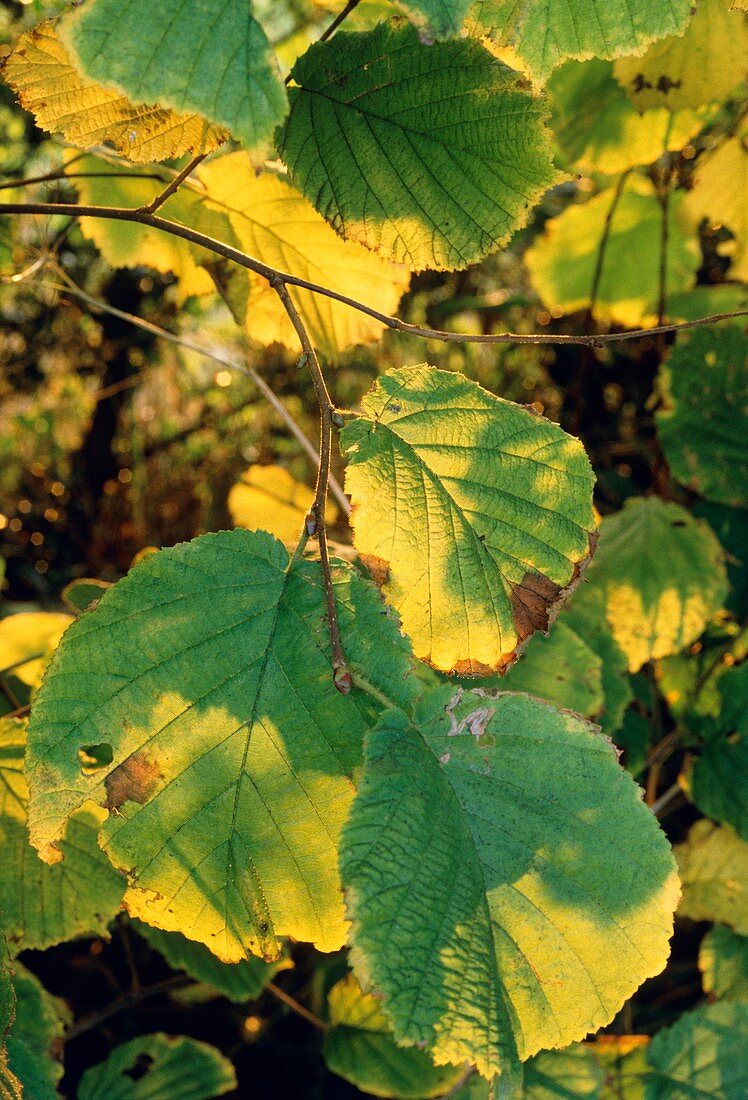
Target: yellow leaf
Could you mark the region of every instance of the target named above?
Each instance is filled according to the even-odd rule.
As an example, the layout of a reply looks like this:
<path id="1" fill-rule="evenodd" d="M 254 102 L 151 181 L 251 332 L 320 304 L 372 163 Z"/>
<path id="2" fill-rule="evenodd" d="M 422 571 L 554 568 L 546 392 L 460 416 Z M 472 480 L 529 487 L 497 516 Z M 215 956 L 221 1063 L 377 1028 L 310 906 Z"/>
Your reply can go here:
<path id="1" fill-rule="evenodd" d="M 8 670 L 12 677 L 30 689 L 38 686 L 48 659 L 72 619 L 68 614 L 45 612 L 23 612 L 0 619 L 0 674 Z"/>
<path id="2" fill-rule="evenodd" d="M 696 229 L 704 217 L 713 226 L 725 225 L 733 234 L 733 240 L 720 243 L 716 251 L 731 257 L 730 278 L 748 282 L 748 161 L 748 125 L 744 124 L 742 131 L 730 139 L 702 162 L 695 172 L 693 189 L 688 193 L 683 203 L 683 212 Z"/>
<path id="3" fill-rule="evenodd" d="M 247 153 L 238 152 L 215 159 L 201 167 L 198 178 L 205 184 L 211 204 L 227 215 L 241 248 L 266 264 L 324 286 L 335 288 L 385 313 L 394 312 L 410 278 L 403 267 L 384 261 L 358 244 L 341 240 L 307 200 L 289 182 L 271 171 L 256 175 Z M 376 341 L 382 336 L 382 325 L 354 310 L 326 298 L 291 287 L 291 292 L 316 348 L 334 360 L 343 349 L 352 345 Z M 250 290 L 246 316 L 247 332 L 251 339 L 265 345 L 276 341 L 296 350 L 299 340 L 278 298 L 264 279 L 249 273 Z"/>
<path id="4" fill-rule="evenodd" d="M 185 241 L 159 230 L 135 223 L 83 216 L 79 222 L 84 236 L 92 240 L 106 261 L 114 268 L 144 266 L 165 273 L 172 272 L 178 277 L 177 298 L 180 303 L 192 295 L 201 295 L 213 292 L 214 284 L 206 270 L 199 266 L 197 252 Z M 75 186 L 83 204 L 137 208 L 147 204 L 164 188 L 166 182 L 157 178 L 129 178 L 108 162 L 92 156 L 78 157 L 75 161 Z M 203 219 L 202 197 L 184 185 L 158 212 L 167 219 L 194 226 Z M 105 173 L 95 177 L 83 178 L 80 173 Z M 220 230 L 214 230 L 210 235 L 221 236 Z"/>
<path id="5" fill-rule="evenodd" d="M 725 0 L 699 0 L 696 12 L 681 36 L 671 36 L 654 42 L 643 55 L 620 58 L 615 64 L 615 75 L 639 111 L 665 105 L 671 110 L 699 107 L 704 104 L 723 101 L 745 77 L 745 60 L 748 55 L 748 30 L 745 19 L 737 12 L 729 10 Z"/>
<path id="6" fill-rule="evenodd" d="M 107 89 L 79 73 L 49 20 L 21 36 L 4 65 L 4 77 L 18 97 L 20 105 L 32 113 L 40 127 L 50 132 L 59 132 L 72 144 L 83 147 L 109 143 L 122 155 L 135 162 L 161 161 L 182 156 L 187 153 L 208 153 L 227 140 L 228 132 L 196 114 L 181 114 L 157 105 L 135 105 L 118 92 Z"/>
<path id="7" fill-rule="evenodd" d="M 266 530 L 285 543 L 295 543 L 300 537 L 305 520 L 314 498 L 314 492 L 306 485 L 295 480 L 284 468 L 274 465 L 252 465 L 233 486 L 229 494 L 228 507 L 235 525 L 244 528 Z M 337 508 L 328 501 L 325 514 L 327 523 L 333 523 L 337 516 Z"/>

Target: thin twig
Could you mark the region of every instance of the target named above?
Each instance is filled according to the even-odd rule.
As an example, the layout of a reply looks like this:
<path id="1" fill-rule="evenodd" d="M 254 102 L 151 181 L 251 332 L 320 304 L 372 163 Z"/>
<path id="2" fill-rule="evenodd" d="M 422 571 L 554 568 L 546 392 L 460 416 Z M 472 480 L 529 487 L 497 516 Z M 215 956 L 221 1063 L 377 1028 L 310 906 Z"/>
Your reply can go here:
<path id="1" fill-rule="evenodd" d="M 653 814 L 657 817 L 663 816 L 663 811 L 682 791 L 680 784 L 676 781 L 658 798 L 651 802 L 650 808 Z"/>
<path id="2" fill-rule="evenodd" d="M 73 1024 L 64 1035 L 66 1043 L 97 1027 L 106 1020 L 124 1010 L 134 1006 L 149 998 L 182 986 L 193 984 L 193 980 L 186 975 L 175 975 L 169 978 L 146 987 L 142 987 L 136 992 L 122 996 L 98 1011 L 82 1018 Z"/>
<path id="3" fill-rule="evenodd" d="M 38 283 L 43 287 L 69 293 L 83 300 L 93 309 L 108 313 L 158 337 L 201 355 L 222 366 L 250 378 L 301 446 L 316 468 L 319 463 L 319 454 L 290 413 L 258 372 L 249 365 L 239 364 L 185 337 L 180 336 L 144 319 L 111 306 L 106 302 L 90 295 L 79 287 L 62 270 L 57 271 L 64 280 L 64 286 L 52 283 Z M 345 515 L 350 514 L 350 504 L 340 484 L 331 473 L 329 479 L 330 488 L 339 506 Z"/>
<path id="4" fill-rule="evenodd" d="M 2 719 L 19 719 L 28 716 L 31 708 L 30 704 L 26 704 L 19 707 L 15 710 L 2 715 Z"/>
<path id="5" fill-rule="evenodd" d="M 69 179 L 83 179 L 110 178 L 115 174 L 120 178 L 146 179 L 155 180 L 164 183 L 163 175 L 153 172 L 139 172 L 135 171 L 116 173 L 100 171 L 80 172 L 70 172 L 62 168 L 52 172 L 37 176 L 19 179 L 0 181 L 0 190 L 15 189 L 31 185 Z"/>
<path id="6" fill-rule="evenodd" d="M 318 1017 L 307 1009 L 287 993 L 279 986 L 272 982 L 268 982 L 265 988 L 295 1013 L 317 1028 L 322 1030 L 326 1030 L 324 1022 Z"/>
<path id="7" fill-rule="evenodd" d="M 181 185 L 200 163 L 204 160 L 207 155 L 206 153 L 202 153 L 193 158 L 150 203 L 139 208 L 142 212 L 152 214 L 162 206 L 178 189 Z"/>
<path id="8" fill-rule="evenodd" d="M 605 256 L 615 213 L 620 201 L 625 183 L 631 170 L 627 169 L 620 176 L 615 188 L 615 192 L 606 216 L 598 247 L 596 262 L 590 294 L 590 301 L 585 317 L 584 331 L 588 333 L 592 325 L 594 311 L 597 300 L 604 263 Z"/>
<path id="9" fill-rule="evenodd" d="M 698 319 L 648 328 L 613 333 L 589 335 L 499 333 L 495 334 L 465 334 L 422 327 L 385 314 L 357 300 L 324 286 L 274 268 L 225 243 L 179 223 L 134 209 L 59 203 L 0 203 L 0 214 L 27 214 L 44 216 L 61 214 L 73 217 L 89 217 L 132 222 L 170 233 L 256 273 L 270 282 L 281 280 L 285 285 L 307 290 L 343 304 L 374 319 L 387 328 L 426 339 L 467 344 L 563 345 L 600 347 L 609 344 L 653 337 L 663 333 L 672 333 L 718 322 L 748 316 L 748 309 L 719 313 Z"/>
<path id="10" fill-rule="evenodd" d="M 331 23 L 325 30 L 320 37 L 319 41 L 323 42 L 329 39 L 343 22 L 353 11 L 359 4 L 361 0 L 348 0 L 344 8 L 338 14 Z"/>
<path id="11" fill-rule="evenodd" d="M 320 414 L 320 439 L 318 473 L 314 499 L 307 523 L 308 534 L 317 536 L 318 541 L 332 655 L 333 678 L 336 686 L 342 694 L 348 694 L 352 685 L 352 679 L 345 657 L 341 641 L 327 539 L 325 512 L 331 456 L 332 434 L 334 406 L 331 400 L 316 352 L 301 318 L 282 278 L 276 276 L 271 282 L 299 338 L 316 393 Z"/>

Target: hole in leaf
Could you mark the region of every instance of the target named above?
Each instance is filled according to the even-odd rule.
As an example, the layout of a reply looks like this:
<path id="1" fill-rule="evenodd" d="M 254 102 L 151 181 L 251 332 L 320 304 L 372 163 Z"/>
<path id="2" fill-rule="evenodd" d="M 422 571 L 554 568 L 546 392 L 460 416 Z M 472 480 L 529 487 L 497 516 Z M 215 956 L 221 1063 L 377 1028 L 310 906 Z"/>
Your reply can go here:
<path id="1" fill-rule="evenodd" d="M 123 1071 L 123 1075 L 135 1081 L 142 1079 L 149 1071 L 154 1061 L 153 1057 L 144 1052 L 139 1054 L 135 1062 L 132 1067 Z"/>
<path id="2" fill-rule="evenodd" d="M 91 774 L 111 764 L 113 760 L 113 750 L 111 745 L 107 743 L 102 743 L 98 744 L 81 746 L 78 750 L 78 757 L 84 774 Z"/>

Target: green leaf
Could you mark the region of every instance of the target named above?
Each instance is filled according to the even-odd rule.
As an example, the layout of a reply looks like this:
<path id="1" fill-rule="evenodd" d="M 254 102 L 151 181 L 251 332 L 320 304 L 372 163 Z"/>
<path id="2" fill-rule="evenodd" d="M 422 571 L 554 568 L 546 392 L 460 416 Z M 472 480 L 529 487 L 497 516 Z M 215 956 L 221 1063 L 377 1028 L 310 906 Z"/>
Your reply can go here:
<path id="1" fill-rule="evenodd" d="M 586 1046 L 578 1044 L 561 1051 L 542 1051 L 526 1063 L 522 1100 L 586 1100 L 598 1100 L 605 1076 Z"/>
<path id="2" fill-rule="evenodd" d="M 395 1043 L 390 1026 L 377 997 L 364 993 L 353 975 L 348 975 L 331 989 L 328 1000 L 330 1027 L 324 1038 L 323 1053 L 328 1068 L 365 1092 L 376 1096 L 418 1100 L 440 1096 L 457 1083 L 464 1074 L 464 1067 L 436 1067 L 426 1052 L 413 1047 L 400 1047 Z"/>
<path id="3" fill-rule="evenodd" d="M 74 622 L 45 677 L 30 724 L 27 769 L 32 796 L 29 816 L 32 841 L 49 863 L 59 859 L 58 842 L 70 813 L 90 798 L 109 810 L 99 841 L 114 866 L 128 871 L 127 909 L 148 923 L 205 944 L 224 961 L 235 962 L 252 953 L 277 958 L 280 937 L 292 936 L 331 951 L 343 945 L 345 929 L 337 868 L 337 840 L 352 799 L 364 733 L 378 713 L 369 696 L 355 689 L 345 697 L 333 685 L 320 566 L 315 562 L 290 562 L 285 548 L 268 534 L 237 531 L 209 535 L 151 555 L 104 595 L 98 607 Z M 344 564 L 336 565 L 334 586 L 350 666 L 391 699 L 409 705 L 409 651 L 372 587 Z"/>
<path id="4" fill-rule="evenodd" d="M 180 112 L 197 112 L 216 123 L 228 127 L 245 146 L 253 148 L 269 138 L 285 113 L 286 97 L 266 35 L 252 13 L 252 3 L 247 0 L 215 0 L 208 4 L 185 0 L 161 0 L 157 5 L 148 0 L 93 0 L 79 10 L 68 13 L 58 27 L 64 44 L 70 49 L 86 76 L 108 88 L 116 87 L 136 103 L 157 103 Z"/>
<path id="5" fill-rule="evenodd" d="M 730 1001 L 748 1001 L 748 937 L 736 933 L 723 925 L 716 925 L 705 936 L 700 946 L 698 964 L 703 976 L 704 991 L 719 999 Z"/>
<path id="6" fill-rule="evenodd" d="M 565 164 L 590 172 L 618 173 L 635 166 L 653 163 L 667 150 L 679 150 L 700 131 L 713 112 L 682 111 L 674 114 L 664 107 L 638 112 L 613 75 L 613 62 L 596 58 L 585 62 L 568 62 L 554 72 L 547 84 L 551 114 L 550 123 Z"/>
<path id="7" fill-rule="evenodd" d="M 514 691 L 536 696 L 560 708 L 574 711 L 588 718 L 597 718 L 604 705 L 601 674 L 602 661 L 563 618 L 557 621 L 547 636 L 535 635 L 520 659 L 502 676 L 490 676 L 481 680 L 481 687 L 485 690 Z M 437 676 L 430 679 L 421 672 L 421 679 L 432 685 L 446 681 L 455 682 L 468 689 L 476 686 L 474 678 Z"/>
<path id="8" fill-rule="evenodd" d="M 675 848 L 683 890 L 682 898 L 678 911 L 679 915 L 696 920 L 709 920 L 727 924 L 740 934 L 748 934 L 748 846 L 729 825 L 718 826 L 707 820 L 699 820 L 689 831 L 686 841 Z"/>
<path id="9" fill-rule="evenodd" d="M 10 962 L 4 938 L 0 930 L 0 1100 L 22 1100 L 22 1085 L 8 1065 L 7 1038 L 15 1018 L 15 995 L 12 984 Z"/>
<path id="10" fill-rule="evenodd" d="M 627 656 L 630 670 L 635 673 L 646 661 L 677 652 L 695 640 L 703 631 L 709 618 L 722 607 L 726 593 L 726 577 L 721 548 L 712 532 L 703 522 L 695 520 L 681 506 L 653 497 L 629 498 L 622 510 L 604 518 L 601 525 L 599 546 L 586 576 L 589 586 L 602 594 L 606 620 L 617 643 Z"/>
<path id="11" fill-rule="evenodd" d="M 398 611 L 417 655 L 440 669 L 468 676 L 505 670 L 516 658 L 520 645 L 536 630 L 546 631 L 569 587 L 575 583 L 590 552 L 590 540 L 595 528 L 591 498 L 594 478 L 582 444 L 532 411 L 496 397 L 461 375 L 424 366 L 389 371 L 362 400 L 363 416 L 347 424 L 340 437 L 347 463 L 346 486 L 354 505 L 354 544 Z"/>
<path id="12" fill-rule="evenodd" d="M 13 965 L 13 987 L 15 999 L 15 1016 L 7 1042 L 8 1066 L 20 1083 L 24 1100 L 56 1100 L 58 1094 L 56 1086 L 64 1074 L 60 1061 L 64 1032 L 70 1021 L 70 1014 L 65 1003 L 47 992 L 36 976 L 16 961 Z"/>
<path id="13" fill-rule="evenodd" d="M 594 586 L 584 582 L 563 610 L 562 624 L 574 630 L 597 655 L 601 662 L 601 686 L 604 699 L 603 711 L 596 719 L 606 734 L 613 736 L 620 728 L 627 708 L 633 697 L 631 686 L 627 675 L 628 662 L 625 654 L 616 641 L 606 619 L 604 594 Z"/>
<path id="14" fill-rule="evenodd" d="M 316 211 L 308 200 L 282 176 L 272 172 L 256 173 L 247 154 L 239 152 L 215 159 L 200 168 L 198 175 L 206 187 L 209 204 L 227 216 L 239 247 L 263 263 L 324 286 L 344 288 L 347 295 L 386 314 L 395 313 L 409 280 L 404 268 L 386 262 L 353 241 L 343 241 Z M 364 314 L 331 299 L 294 287 L 291 293 L 316 350 L 336 361 L 344 349 L 358 343 L 371 343 L 382 339 L 382 325 Z M 250 339 L 263 344 L 280 343 L 298 350 L 298 335 L 275 291 L 264 278 L 245 270 L 249 293 L 242 322 Z"/>
<path id="15" fill-rule="evenodd" d="M 722 704 L 718 717 L 712 721 L 706 720 L 702 734 L 704 742 L 687 775 L 688 794 L 703 814 L 733 826 L 744 841 L 748 841 L 748 661 L 739 666 L 727 669 L 719 679 L 717 687 Z"/>
<path id="16" fill-rule="evenodd" d="M 363 984 L 384 997 L 383 1006 L 399 1041 L 419 1044 L 432 1051 L 437 1064 L 471 1060 L 485 1076 L 512 1064 L 514 1047 L 522 1060 L 544 1047 L 565 1045 L 606 1023 L 641 982 L 664 967 L 679 887 L 669 846 L 630 776 L 618 764 L 614 747 L 586 722 L 524 695 L 442 690 L 424 696 L 413 723 L 398 709 L 386 712 L 366 740 L 364 774 L 343 835 L 341 866 L 352 927 L 353 964 Z"/>
<path id="17" fill-rule="evenodd" d="M 195 942 L 176 932 L 165 932 L 135 919 L 131 925 L 147 943 L 164 957 L 172 969 L 183 971 L 196 980 L 212 987 L 216 991 L 230 1000 L 239 1003 L 257 999 L 267 984 L 278 972 L 291 968 L 293 964 L 287 953 L 283 953 L 278 960 L 270 963 L 256 957 L 241 960 L 236 963 L 223 963 L 203 944 Z"/>
<path id="18" fill-rule="evenodd" d="M 644 1100 L 646 1080 L 650 1073 L 650 1068 L 647 1061 L 649 1038 L 643 1035 L 600 1035 L 592 1042 L 587 1044 L 587 1048 L 605 1075 L 605 1082 L 597 1100 Z"/>
<path id="19" fill-rule="evenodd" d="M 680 334 L 667 360 L 660 368 L 658 386 L 662 404 L 657 416 L 659 438 L 673 476 L 679 481 L 708 499 L 727 505 L 748 507 L 748 456 L 745 445 L 748 432 L 748 339 L 739 325 L 697 329 Z"/>
<path id="20" fill-rule="evenodd" d="M 665 105 L 672 110 L 698 107 L 704 104 L 721 101 L 745 79 L 745 58 L 748 51 L 748 30 L 743 16 L 721 0 L 698 0 L 694 14 L 682 33 L 666 32 L 670 36 L 652 44 L 642 56 L 627 57 L 615 63 L 615 76 L 626 90 L 638 111 Z"/>
<path id="21" fill-rule="evenodd" d="M 643 47 L 653 40 L 677 33 L 683 29 L 690 15 L 690 0 L 674 0 L 666 4 L 658 0 L 627 0 L 617 3 L 599 3 L 593 0 L 475 0 L 469 23 L 470 32 L 489 34 L 496 41 L 513 45 L 536 77 L 543 78 L 561 61 L 567 58 L 583 59 L 595 56 L 608 59 L 631 53 L 641 53 Z"/>
<path id="22" fill-rule="evenodd" d="M 654 1071 L 647 1079 L 646 1100 L 693 1100 L 696 1096 L 715 1100 L 744 1100 L 748 1086 L 748 1064 L 745 1054 L 748 1044 L 748 1005 L 719 1003 L 700 1007 L 684 1014 L 672 1027 L 662 1030 L 653 1038 L 649 1051 L 649 1061 Z"/>
<path id="23" fill-rule="evenodd" d="M 626 181 L 618 201 L 615 187 L 608 188 L 582 204 L 569 206 L 559 215 L 546 221 L 542 235 L 537 237 L 525 255 L 533 284 L 547 308 L 570 313 L 590 307 L 603 234 L 608 233 L 593 309 L 594 318 L 631 327 L 657 324 L 663 212 L 651 182 L 639 176 L 632 176 Z M 680 225 L 679 212 L 684 194 L 676 192 L 671 197 L 668 209 L 668 232 L 666 278 L 666 295 L 681 293 L 692 287 L 702 259 L 696 235 L 686 235 Z"/>
<path id="24" fill-rule="evenodd" d="M 490 685 L 500 689 L 523 692 L 540 697 L 560 708 L 572 710 L 589 718 L 597 718 L 604 706 L 602 683 L 603 661 L 563 618 L 554 625 L 549 637 L 535 636 L 522 658 L 508 671 L 503 679 Z"/>
<path id="25" fill-rule="evenodd" d="M 382 23 L 369 33 L 338 33 L 331 41 L 313 46 L 295 65 L 290 93 L 291 112 L 279 138 L 279 148 L 293 181 L 339 233 L 412 268 L 463 268 L 502 244 L 523 224 L 539 195 L 560 178 L 552 165 L 549 138 L 544 128 L 544 107 L 521 84 L 517 76 L 476 42 L 461 40 L 425 45 L 413 26 Z"/>
<path id="26" fill-rule="evenodd" d="M 458 34 L 473 0 L 396 0 L 397 5 L 407 12 L 412 21 L 427 34 L 440 38 Z"/>
<path id="27" fill-rule="evenodd" d="M 188 1037 L 170 1037 L 160 1032 L 135 1038 L 115 1048 L 105 1061 L 87 1070 L 81 1079 L 76 1100 L 177 1100 L 211 1100 L 237 1088 L 236 1076 L 232 1065 L 215 1047 Z"/>
<path id="28" fill-rule="evenodd" d="M 51 868 L 42 862 L 28 841 L 27 824 L 28 789 L 23 771 L 26 732 L 24 723 L 8 718 L 0 718 L 0 846 L 4 855 L 0 864 L 0 892 L 3 928 L 13 955 L 30 948 L 41 949 L 86 934 L 106 935 L 107 926 L 119 910 L 126 882 L 110 865 L 97 845 L 97 833 L 104 815 L 95 807 L 84 807 L 71 817 L 62 846 L 65 863 Z"/>
<path id="29" fill-rule="evenodd" d="M 704 501 L 698 501 L 693 508 L 693 515 L 706 521 L 715 533 L 727 556 L 726 566 L 730 591 L 725 606 L 737 619 L 741 618 L 748 603 L 748 554 L 745 549 L 748 545 L 748 508 L 734 509 Z"/>
<path id="30" fill-rule="evenodd" d="M 93 578 L 77 578 L 67 584 L 61 593 L 62 600 L 74 613 L 79 614 L 90 608 L 93 604 L 98 602 L 105 592 L 111 587 L 111 583 Z"/>

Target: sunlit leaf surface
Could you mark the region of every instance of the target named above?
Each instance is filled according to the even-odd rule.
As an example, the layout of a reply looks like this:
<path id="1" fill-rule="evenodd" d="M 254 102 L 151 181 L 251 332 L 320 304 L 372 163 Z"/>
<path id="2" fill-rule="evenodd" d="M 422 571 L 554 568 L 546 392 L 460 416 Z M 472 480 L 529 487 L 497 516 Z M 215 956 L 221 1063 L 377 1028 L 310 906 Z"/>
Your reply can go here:
<path id="1" fill-rule="evenodd" d="M 106 87 L 119 89 L 136 103 L 157 103 L 180 112 L 197 112 L 216 124 L 227 127 L 249 149 L 270 138 L 285 111 L 286 96 L 269 43 L 247 0 L 214 0 L 210 3 L 178 0 L 94 0 L 67 14 L 59 26 L 61 37 L 86 75 Z"/>
<path id="2" fill-rule="evenodd" d="M 53 24 L 49 22 L 40 24 L 20 38 L 3 66 L 3 77 L 17 94 L 21 106 L 33 113 L 41 129 L 61 133 L 68 142 L 84 147 L 107 143 L 128 159 L 137 162 L 160 161 L 178 157 L 190 152 L 194 154 L 211 152 L 229 136 L 226 131 L 211 125 L 199 115 L 185 115 L 157 106 L 136 106 L 125 97 L 82 76 L 76 69 Z"/>
<path id="3" fill-rule="evenodd" d="M 497 398 L 463 376 L 422 366 L 391 371 L 381 377 L 362 401 L 363 415 L 345 426 L 340 442 L 347 460 L 346 487 L 353 501 L 354 544 L 400 615 L 416 655 L 444 671 L 477 676 L 505 670 L 517 656 L 518 648 L 535 630 L 545 631 L 566 591 L 578 578 L 589 553 L 595 526 L 591 498 L 593 475 L 581 443 L 530 410 Z"/>
<path id="4" fill-rule="evenodd" d="M 512 232 L 526 222 L 530 206 L 557 178 L 544 125 L 544 109 L 512 72 L 480 45 L 463 39 L 424 45 L 414 27 L 381 24 L 369 33 L 338 33 L 330 42 L 311 47 L 292 70 L 291 113 L 279 137 L 280 151 L 296 184 L 337 231 L 410 268 L 454 269 L 467 266 L 506 241 Z"/>
<path id="5" fill-rule="evenodd" d="M 504 1064 L 511 1068 L 515 1047 L 523 1060 L 545 1046 L 566 1045 L 607 1022 L 643 979 L 664 967 L 679 888 L 669 845 L 630 776 L 619 766 L 613 746 L 584 721 L 523 695 L 498 695 L 441 688 L 425 696 L 412 722 L 399 710 L 386 711 L 366 741 L 364 775 L 343 835 L 341 864 L 352 928 L 354 966 L 361 980 L 379 994 L 398 1039 L 426 1046 L 439 1064 L 473 1060 L 482 1074 L 491 1075 Z"/>
<path id="6" fill-rule="evenodd" d="M 356 688 L 345 697 L 334 689 L 319 563 L 298 561 L 291 567 L 285 547 L 266 533 L 237 530 L 203 537 L 149 556 L 106 594 L 97 608 L 75 622 L 47 675 L 30 723 L 27 769 L 31 791 L 30 826 L 32 840 L 48 863 L 62 858 L 57 846 L 69 815 L 90 798 L 110 811 L 99 839 L 112 864 L 128 871 L 127 909 L 147 922 L 206 944 L 223 960 L 232 963 L 252 953 L 277 958 L 281 937 L 293 936 L 332 951 L 343 944 L 345 928 L 337 865 L 337 840 L 352 799 L 365 734 L 379 708 Z M 389 697 L 407 704 L 409 658 L 406 645 L 371 585 L 343 565 L 336 566 L 335 589 L 349 663 Z"/>

